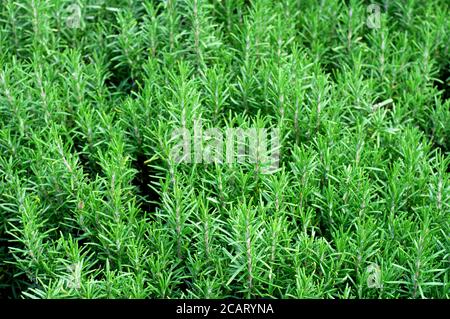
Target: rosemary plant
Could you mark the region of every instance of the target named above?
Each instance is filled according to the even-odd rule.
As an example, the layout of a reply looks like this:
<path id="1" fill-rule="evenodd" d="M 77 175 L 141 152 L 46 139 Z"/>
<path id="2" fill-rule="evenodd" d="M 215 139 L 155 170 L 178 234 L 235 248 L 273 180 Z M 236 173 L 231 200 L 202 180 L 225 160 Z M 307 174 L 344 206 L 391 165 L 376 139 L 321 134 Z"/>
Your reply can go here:
<path id="1" fill-rule="evenodd" d="M 446 0 L 418 1 L 362 1 L 226 0 L 2 0 L 0 4 L 0 298 L 450 298 L 450 195 L 449 8 Z M 260 159 L 277 159 L 268 171 Z M 174 150 L 184 150 L 184 158 L 175 156 Z M 271 147 L 271 153 L 258 153 L 265 146 Z"/>

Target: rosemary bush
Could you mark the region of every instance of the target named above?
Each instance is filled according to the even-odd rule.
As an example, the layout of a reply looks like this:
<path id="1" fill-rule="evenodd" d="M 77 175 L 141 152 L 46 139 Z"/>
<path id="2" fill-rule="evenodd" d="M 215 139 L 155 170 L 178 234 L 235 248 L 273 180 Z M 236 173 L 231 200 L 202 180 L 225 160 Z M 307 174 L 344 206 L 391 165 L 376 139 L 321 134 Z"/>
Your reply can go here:
<path id="1" fill-rule="evenodd" d="M 1 0 L 0 9 L 0 298 L 450 298 L 450 140 L 449 61 L 450 26 L 448 1 L 381 1 L 374 12 L 371 1 L 217 0 Z M 171 155 L 172 133 L 177 127 L 195 131 L 195 120 L 201 118 L 203 128 L 280 128 L 279 169 L 267 175 L 256 160 L 231 163 L 176 162 Z"/>

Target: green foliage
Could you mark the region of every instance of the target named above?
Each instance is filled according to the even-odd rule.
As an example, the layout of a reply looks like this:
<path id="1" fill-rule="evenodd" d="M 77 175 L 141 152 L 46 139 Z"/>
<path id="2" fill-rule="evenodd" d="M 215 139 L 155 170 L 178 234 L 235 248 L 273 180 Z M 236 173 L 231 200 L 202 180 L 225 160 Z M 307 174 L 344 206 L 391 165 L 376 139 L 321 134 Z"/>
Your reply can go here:
<path id="1" fill-rule="evenodd" d="M 367 26 L 369 1 L 220 0 L 1 0 L 0 9 L 0 298 L 417 298 L 450 298 L 450 110 L 448 85 L 450 29 L 448 2 L 444 1 L 382 1 L 378 29 Z M 280 128 L 280 166 L 274 173 L 264 174 L 258 162 L 214 163 L 177 163 L 171 155 L 172 131 L 181 128 L 195 131 L 195 121 L 202 118 L 202 128 Z"/>

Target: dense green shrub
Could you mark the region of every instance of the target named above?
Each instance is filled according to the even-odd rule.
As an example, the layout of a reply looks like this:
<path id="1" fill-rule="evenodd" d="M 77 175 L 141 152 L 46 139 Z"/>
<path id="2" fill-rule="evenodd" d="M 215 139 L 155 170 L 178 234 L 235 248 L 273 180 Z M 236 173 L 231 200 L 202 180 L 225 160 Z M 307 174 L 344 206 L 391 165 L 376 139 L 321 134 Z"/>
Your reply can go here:
<path id="1" fill-rule="evenodd" d="M 449 52 L 450 35 L 448 1 L 382 1 L 378 25 L 367 23 L 374 13 L 370 1 L 218 0 L 1 0 L 0 13 L 0 298 L 220 298 L 225 297 L 314 298 L 450 298 L 450 206 L 449 153 L 450 149 Z M 171 156 L 172 131 L 177 128 L 194 129 L 195 120 L 201 118 L 203 128 L 280 128 L 280 163 L 278 171 L 265 175 L 258 162 L 228 163 L 177 163 Z"/>

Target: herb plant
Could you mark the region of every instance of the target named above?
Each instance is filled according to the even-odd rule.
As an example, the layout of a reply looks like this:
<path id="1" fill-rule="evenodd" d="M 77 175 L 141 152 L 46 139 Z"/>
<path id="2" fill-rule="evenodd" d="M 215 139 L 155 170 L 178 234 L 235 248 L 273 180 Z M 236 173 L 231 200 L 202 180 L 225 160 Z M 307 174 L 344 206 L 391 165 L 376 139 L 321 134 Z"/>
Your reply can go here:
<path id="1" fill-rule="evenodd" d="M 0 298 L 450 298 L 450 193 L 449 10 L 447 0 L 382 1 L 374 6 L 370 1 L 260 0 L 1 0 L 0 9 Z M 193 133 L 200 118 L 204 143 L 221 136 L 217 131 L 279 128 L 279 167 L 267 174 L 258 160 L 224 161 L 204 161 L 193 143 L 189 148 L 190 161 L 176 161 L 172 156 L 175 129 Z"/>

